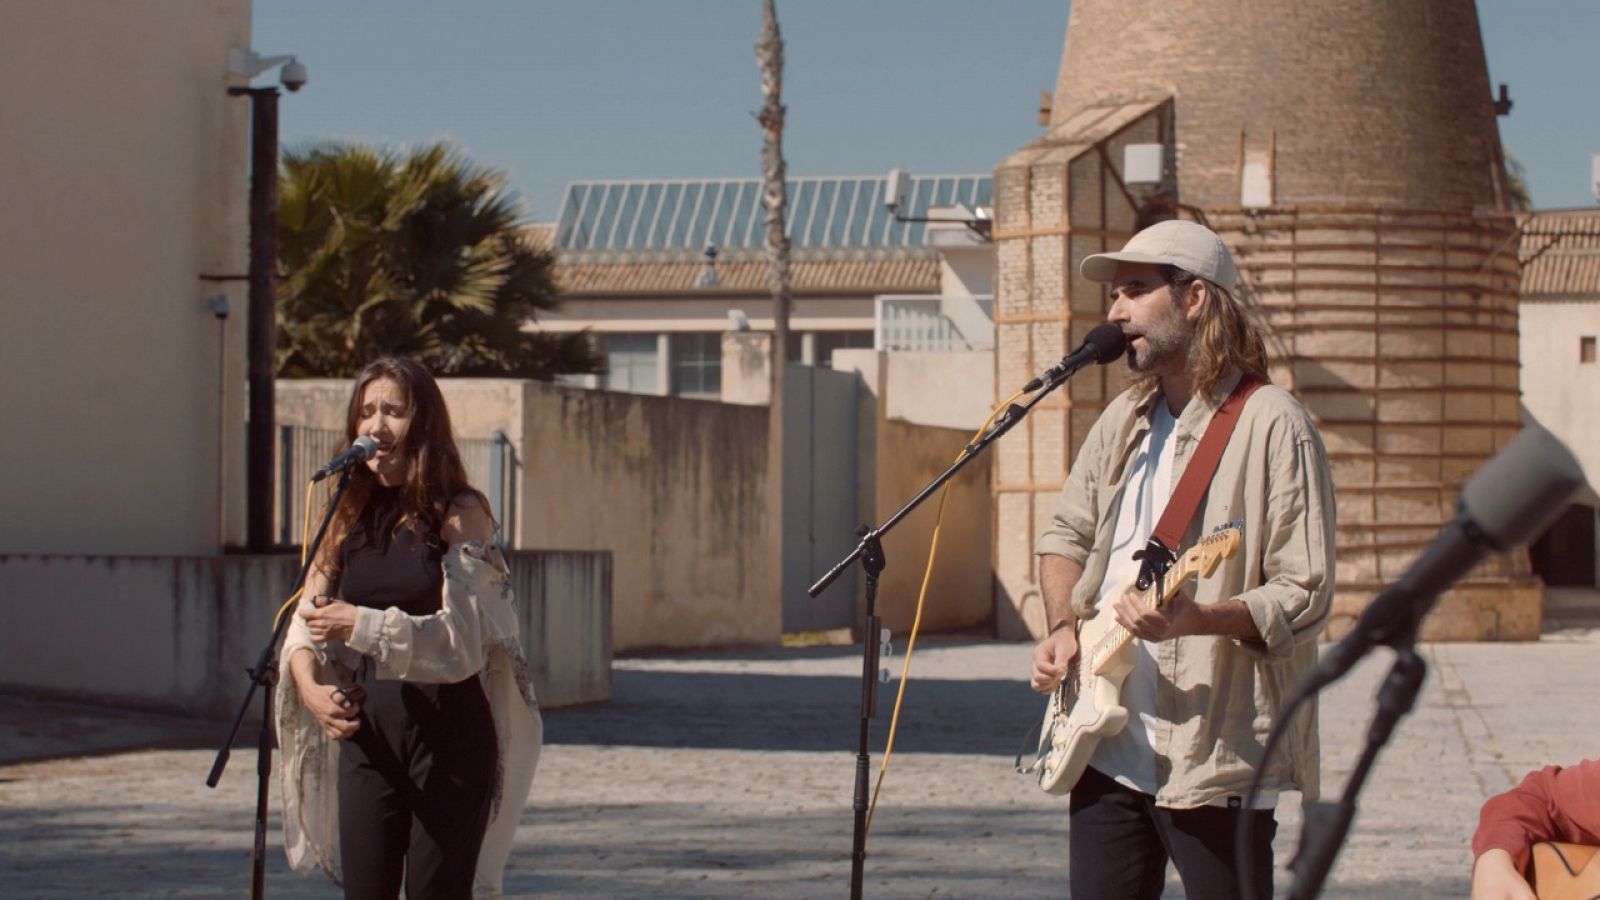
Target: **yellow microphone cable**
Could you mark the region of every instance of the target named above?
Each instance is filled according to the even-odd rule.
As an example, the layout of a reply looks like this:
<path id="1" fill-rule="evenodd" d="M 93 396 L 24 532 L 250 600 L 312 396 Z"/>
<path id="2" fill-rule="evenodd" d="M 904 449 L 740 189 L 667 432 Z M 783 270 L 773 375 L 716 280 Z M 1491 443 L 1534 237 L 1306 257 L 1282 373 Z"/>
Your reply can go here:
<path id="1" fill-rule="evenodd" d="M 313 496 L 314 482 L 308 481 L 303 506 L 303 515 L 301 541 L 300 568 L 304 570 L 309 548 L 309 532 L 311 520 L 311 509 Z M 273 631 L 277 630 L 285 613 L 295 605 L 302 594 L 304 587 L 303 582 L 286 601 L 280 607 L 275 615 L 273 623 Z"/>
<path id="2" fill-rule="evenodd" d="M 871 824 L 891 756 L 917 634 L 920 626 L 925 601 L 936 559 L 945 505 L 951 485 L 948 481 L 941 490 L 936 519 L 930 542 L 930 549 L 910 631 L 908 637 L 902 670 L 884 752 L 867 817 L 864 838 L 870 835 Z M 1028 391 L 1019 390 L 994 408 L 972 438 L 972 442 L 979 440 L 987 431 L 997 416 Z M 868 640 L 878 640 L 878 635 L 867 635 Z"/>

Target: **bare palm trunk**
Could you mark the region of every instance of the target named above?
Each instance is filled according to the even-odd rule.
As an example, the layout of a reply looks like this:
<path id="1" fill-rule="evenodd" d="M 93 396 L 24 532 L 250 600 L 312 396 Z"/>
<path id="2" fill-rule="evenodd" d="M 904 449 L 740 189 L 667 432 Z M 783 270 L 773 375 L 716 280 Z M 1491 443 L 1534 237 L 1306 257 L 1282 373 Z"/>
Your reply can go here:
<path id="1" fill-rule="evenodd" d="M 786 405 L 784 401 L 785 366 L 787 361 L 789 305 L 789 241 L 785 234 L 786 173 L 780 145 L 785 111 L 780 99 L 782 78 L 783 50 L 773 0 L 764 0 L 764 19 L 761 37 L 755 47 L 765 101 L 758 118 L 765 136 L 762 160 L 767 231 L 764 250 L 768 263 L 767 283 L 772 297 L 774 326 L 770 354 L 770 390 L 768 432 L 768 496 L 773 557 L 772 581 L 780 633 L 788 600 L 785 573 L 787 548 L 785 542 L 787 511 L 785 503 L 785 469 Z"/>
<path id="2" fill-rule="evenodd" d="M 762 35 L 755 47 L 765 101 L 758 118 L 764 132 L 762 163 L 767 230 L 765 248 L 768 263 L 767 284 L 773 300 L 774 331 L 773 338 L 773 375 L 774 397 L 782 381 L 783 364 L 787 359 L 790 301 L 789 268 L 789 243 L 784 226 L 786 202 L 786 169 L 781 146 L 785 109 L 781 102 L 783 59 L 783 46 L 776 17 L 774 0 L 765 0 Z"/>

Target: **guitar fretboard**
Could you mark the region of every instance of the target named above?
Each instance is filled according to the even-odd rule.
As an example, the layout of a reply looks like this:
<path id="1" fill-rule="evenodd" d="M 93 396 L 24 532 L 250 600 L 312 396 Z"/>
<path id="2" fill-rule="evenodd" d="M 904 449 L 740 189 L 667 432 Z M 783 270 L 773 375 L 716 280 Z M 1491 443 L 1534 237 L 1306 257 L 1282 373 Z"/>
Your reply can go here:
<path id="1" fill-rule="evenodd" d="M 1153 586 L 1140 594 L 1140 602 L 1147 606 L 1156 607 L 1165 603 L 1197 570 L 1186 555 L 1168 571 L 1160 586 L 1163 590 L 1161 596 L 1157 598 L 1157 586 Z M 1123 649 L 1133 638 L 1132 634 L 1119 623 L 1113 625 L 1100 639 L 1089 655 L 1088 673 L 1095 673 L 1105 661 Z"/>
<path id="2" fill-rule="evenodd" d="M 1140 602 L 1157 609 L 1180 590 L 1184 583 L 1203 571 L 1207 574 L 1222 557 L 1231 556 L 1238 543 L 1239 529 L 1230 526 L 1198 543 L 1176 561 L 1159 586 L 1161 590 L 1158 597 L 1157 586 L 1153 585 L 1140 595 Z M 1081 678 L 1085 680 L 1095 677 L 1104 663 L 1127 646 L 1134 636 L 1119 623 L 1113 623 L 1086 657 L 1087 665 L 1080 667 Z M 1112 615 L 1109 608 L 1100 614 Z"/>

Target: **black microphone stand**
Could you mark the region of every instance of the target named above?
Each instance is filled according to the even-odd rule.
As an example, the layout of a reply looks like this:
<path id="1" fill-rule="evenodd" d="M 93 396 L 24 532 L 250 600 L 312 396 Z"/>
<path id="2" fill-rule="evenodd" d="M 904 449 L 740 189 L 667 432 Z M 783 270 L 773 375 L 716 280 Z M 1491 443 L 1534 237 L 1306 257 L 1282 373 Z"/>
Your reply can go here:
<path id="1" fill-rule="evenodd" d="M 229 759 L 232 747 L 256 690 L 263 689 L 262 718 L 258 740 L 257 787 L 250 898 L 258 900 L 264 896 L 268 795 L 270 783 L 273 733 L 272 729 L 274 690 L 277 679 L 277 647 L 295 612 L 291 610 L 281 616 L 270 638 L 259 655 L 254 668 L 248 670 L 250 685 L 206 781 L 208 787 L 215 788 Z M 346 463 L 331 501 L 327 506 L 291 592 L 298 592 L 303 585 L 328 528 L 333 514 L 350 481 L 350 463 Z"/>
<path id="2" fill-rule="evenodd" d="M 975 457 L 1024 418 L 1041 400 L 1083 366 L 1096 361 L 1090 358 L 1050 379 L 1024 405 L 1010 404 L 990 430 L 975 442 L 966 446 L 959 458 L 877 529 L 863 525 L 857 532 L 860 541 L 857 547 L 807 590 L 814 599 L 831 584 L 853 563 L 860 559 L 865 575 L 865 622 L 861 704 L 853 804 L 854 822 L 850 896 L 855 900 L 861 897 L 864 870 L 870 760 L 869 739 L 870 720 L 875 717 L 877 692 L 875 684 L 880 652 L 880 620 L 876 613 L 876 597 L 878 578 L 886 564 L 881 544 L 881 538 Z"/>
<path id="3" fill-rule="evenodd" d="M 1392 611 L 1387 620 L 1367 624 L 1368 647 L 1382 645 L 1395 649 L 1395 660 L 1377 695 L 1377 710 L 1369 727 L 1366 742 L 1338 802 L 1314 801 L 1305 803 L 1299 846 L 1290 867 L 1294 875 L 1288 895 L 1291 900 L 1306 900 L 1317 897 L 1346 838 L 1356 810 L 1356 800 L 1382 747 L 1386 745 L 1401 717 L 1411 712 L 1426 675 L 1426 664 L 1414 649 L 1422 618 L 1432 605 L 1433 596 L 1420 597 L 1400 584 L 1381 593 L 1371 605 Z M 1249 877 L 1248 873 L 1241 871 L 1241 880 Z"/>

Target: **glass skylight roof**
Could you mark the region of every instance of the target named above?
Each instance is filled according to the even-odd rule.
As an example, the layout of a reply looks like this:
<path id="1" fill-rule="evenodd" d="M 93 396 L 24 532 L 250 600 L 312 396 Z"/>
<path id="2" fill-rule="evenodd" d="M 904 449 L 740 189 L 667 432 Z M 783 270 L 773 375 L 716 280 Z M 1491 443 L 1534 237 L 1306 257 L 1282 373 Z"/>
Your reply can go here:
<path id="1" fill-rule="evenodd" d="M 577 182 L 569 184 L 555 234 L 554 248 L 565 251 L 701 250 L 710 245 L 723 248 L 760 248 L 764 241 L 764 207 L 759 179 L 718 179 L 710 180 L 610 181 Z M 787 180 L 787 229 L 793 248 L 849 248 L 918 247 L 924 245 L 925 224 L 896 222 L 883 203 L 886 176 L 869 177 L 800 177 Z M 987 175 L 911 176 L 901 214 L 910 218 L 925 217 L 930 207 L 962 204 L 969 210 L 992 205 L 992 177 Z"/>

